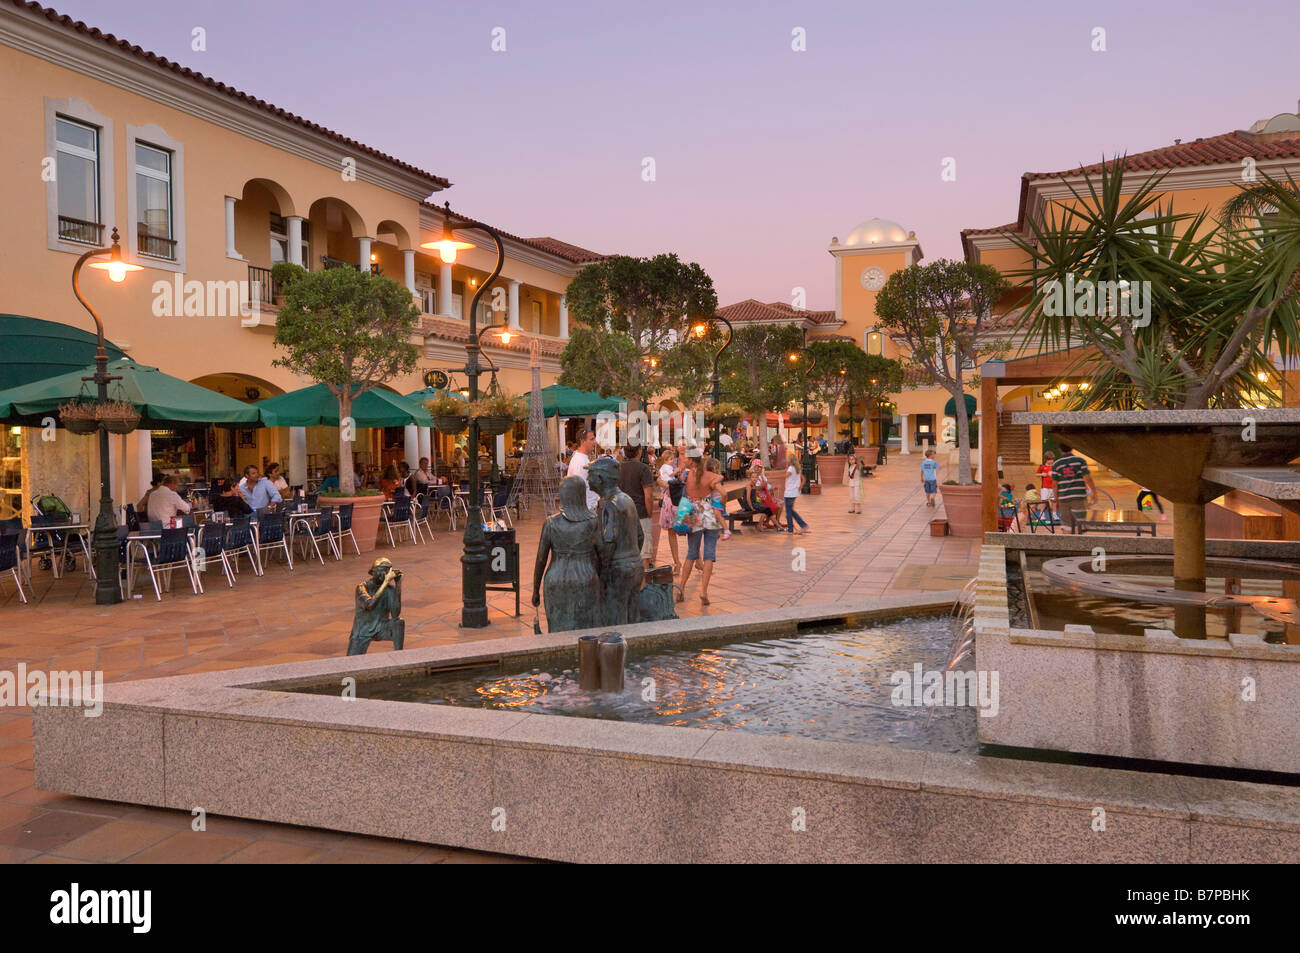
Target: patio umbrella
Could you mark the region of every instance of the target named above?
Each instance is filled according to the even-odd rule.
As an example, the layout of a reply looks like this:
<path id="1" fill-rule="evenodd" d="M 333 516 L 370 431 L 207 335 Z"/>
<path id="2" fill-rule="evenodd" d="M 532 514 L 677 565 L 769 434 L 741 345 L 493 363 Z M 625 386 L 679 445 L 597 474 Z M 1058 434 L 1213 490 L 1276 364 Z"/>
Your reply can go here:
<path id="1" fill-rule="evenodd" d="M 245 424 L 251 426 L 274 426 L 281 425 L 272 413 L 162 372 L 158 368 L 139 364 L 128 358 L 109 362 L 109 374 L 120 379 L 109 383 L 109 398 L 127 401 L 133 404 L 140 415 L 139 429 L 153 429 L 175 423 Z M 96 389 L 91 381 L 82 380 L 94 374 L 94 365 L 0 392 L 0 422 L 40 427 L 44 417 L 58 418 L 59 405 L 83 396 L 94 399 Z"/>
<path id="2" fill-rule="evenodd" d="M 971 395 L 967 394 L 963 395 L 968 417 L 975 415 L 977 408 L 977 399 Z M 955 400 L 950 397 L 944 407 L 944 416 L 956 417 L 956 407 Z"/>
<path id="3" fill-rule="evenodd" d="M 625 402 L 617 397 L 605 398 L 596 393 L 582 391 L 559 384 L 554 384 L 541 389 L 544 413 L 545 418 L 557 416 L 566 417 L 583 416 L 605 412 L 620 413 Z"/>
<path id="4" fill-rule="evenodd" d="M 42 319 L 10 314 L 0 314 L 0 388 L 4 390 L 81 369 L 94 361 L 97 345 L 96 335 L 80 328 Z M 114 344 L 106 341 L 106 347 L 110 360 L 126 358 L 126 354 Z"/>
<path id="5" fill-rule="evenodd" d="M 310 426 L 339 426 L 338 400 L 325 383 L 320 383 L 256 402 L 253 406 L 273 415 L 281 426 L 305 427 Z M 410 399 L 383 389 L 373 389 L 365 392 L 354 398 L 351 415 L 357 427 L 366 428 L 413 425 L 431 428 L 433 420 L 424 408 Z"/>

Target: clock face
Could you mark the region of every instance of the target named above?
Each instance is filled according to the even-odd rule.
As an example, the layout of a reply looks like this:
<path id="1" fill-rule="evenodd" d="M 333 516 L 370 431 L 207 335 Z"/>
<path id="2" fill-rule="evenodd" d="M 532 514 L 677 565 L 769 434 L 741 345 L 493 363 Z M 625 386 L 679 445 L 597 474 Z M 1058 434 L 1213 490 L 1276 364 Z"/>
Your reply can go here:
<path id="1" fill-rule="evenodd" d="M 870 266 L 863 271 L 861 277 L 861 284 L 866 290 L 873 291 L 878 291 L 884 286 L 887 277 L 885 271 L 878 266 Z"/>

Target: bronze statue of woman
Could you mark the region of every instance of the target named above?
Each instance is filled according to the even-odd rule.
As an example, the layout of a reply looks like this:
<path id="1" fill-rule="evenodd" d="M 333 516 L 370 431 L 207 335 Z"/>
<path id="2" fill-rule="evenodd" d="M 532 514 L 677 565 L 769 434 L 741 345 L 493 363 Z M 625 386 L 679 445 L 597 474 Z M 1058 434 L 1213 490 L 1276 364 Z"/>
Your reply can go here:
<path id="1" fill-rule="evenodd" d="M 545 520 L 540 535 L 534 569 L 532 606 L 538 606 L 544 591 L 548 630 L 553 633 L 594 627 L 601 624 L 601 594 L 599 576 L 599 539 L 594 514 L 586 508 L 586 485 L 581 477 L 571 476 L 561 481 L 559 493 L 560 510 Z"/>

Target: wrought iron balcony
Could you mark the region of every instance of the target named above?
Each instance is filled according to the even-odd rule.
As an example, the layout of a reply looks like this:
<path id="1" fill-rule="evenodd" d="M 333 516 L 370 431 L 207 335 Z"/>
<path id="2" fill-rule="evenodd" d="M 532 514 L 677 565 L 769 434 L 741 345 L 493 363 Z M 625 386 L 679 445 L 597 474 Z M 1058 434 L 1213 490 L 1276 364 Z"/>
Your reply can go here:
<path id="1" fill-rule="evenodd" d="M 359 265 L 355 263 L 322 255 L 321 260 L 323 268 L 327 269 L 343 267 L 349 267 L 355 269 L 360 270 Z"/>
<path id="2" fill-rule="evenodd" d="M 103 224 L 78 219 L 68 216 L 58 215 L 58 233 L 61 240 L 76 242 L 96 246 L 102 245 Z"/>
<path id="3" fill-rule="evenodd" d="M 154 235 L 148 232 L 146 226 L 140 224 L 137 233 L 137 247 L 139 254 L 150 257 L 172 261 L 176 260 L 176 240 L 168 237 Z"/>
<path id="4" fill-rule="evenodd" d="M 249 305 L 257 304 L 261 307 L 273 307 L 278 290 L 273 280 L 271 269 L 248 265 L 248 277 L 250 297 Z"/>

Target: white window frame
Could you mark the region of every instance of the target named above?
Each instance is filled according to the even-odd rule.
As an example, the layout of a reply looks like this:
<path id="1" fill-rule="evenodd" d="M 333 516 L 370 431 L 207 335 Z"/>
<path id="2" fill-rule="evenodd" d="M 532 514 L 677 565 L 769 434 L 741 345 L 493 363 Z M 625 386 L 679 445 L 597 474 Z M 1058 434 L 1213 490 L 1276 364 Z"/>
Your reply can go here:
<path id="1" fill-rule="evenodd" d="M 129 260 L 153 269 L 183 273 L 187 270 L 186 215 L 184 165 L 184 144 L 168 135 L 161 127 L 152 124 L 143 126 L 126 125 L 126 154 L 129 159 L 130 173 L 127 177 L 127 203 L 130 214 L 129 226 L 123 236 L 124 244 L 129 244 Z M 146 146 L 171 153 L 171 236 L 176 242 L 174 260 L 142 256 L 138 248 L 137 225 L 139 221 L 135 155 L 137 142 Z"/>
<path id="2" fill-rule="evenodd" d="M 99 219 L 103 226 L 102 239 L 104 247 L 109 244 L 112 229 L 116 224 L 114 178 L 114 132 L 112 120 L 96 111 L 84 100 L 72 97 L 65 99 L 44 98 L 46 156 L 57 165 L 58 144 L 56 123 L 59 118 L 95 128 L 98 134 L 97 181 Z M 84 243 L 60 239 L 58 226 L 59 210 L 57 178 L 46 182 L 47 226 L 47 249 L 78 255 L 83 254 L 89 246 Z"/>
<path id="3" fill-rule="evenodd" d="M 135 158 L 133 166 L 133 174 L 137 176 L 143 175 L 147 178 L 162 182 L 166 185 L 168 221 L 165 235 L 153 236 L 168 241 L 174 241 L 175 230 L 172 170 L 174 163 L 172 152 L 138 139 L 133 145 L 132 153 Z M 138 155 L 141 148 L 148 149 L 165 157 L 167 168 L 166 173 L 140 165 Z M 171 260 L 171 257 L 153 255 L 140 251 L 141 256 Z M 135 216 L 137 237 L 140 224 L 140 216 L 138 208 Z"/>

